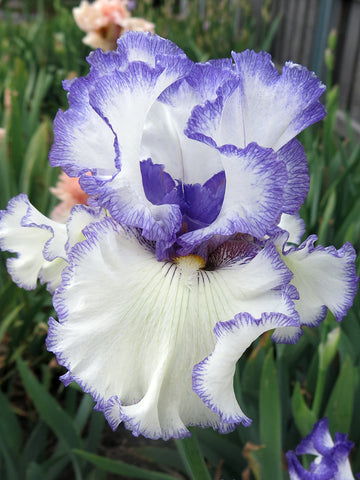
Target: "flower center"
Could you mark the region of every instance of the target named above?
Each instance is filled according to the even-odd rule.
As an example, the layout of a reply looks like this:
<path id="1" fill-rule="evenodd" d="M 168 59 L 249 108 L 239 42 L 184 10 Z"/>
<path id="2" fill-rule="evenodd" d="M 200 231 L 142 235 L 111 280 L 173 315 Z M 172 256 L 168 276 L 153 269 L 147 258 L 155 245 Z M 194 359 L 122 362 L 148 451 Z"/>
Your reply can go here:
<path id="1" fill-rule="evenodd" d="M 186 272 L 194 272 L 201 269 L 205 267 L 206 262 L 205 261 L 202 256 L 191 254 L 190 255 L 177 257 L 174 259 L 174 263 L 176 263 L 182 271 Z"/>

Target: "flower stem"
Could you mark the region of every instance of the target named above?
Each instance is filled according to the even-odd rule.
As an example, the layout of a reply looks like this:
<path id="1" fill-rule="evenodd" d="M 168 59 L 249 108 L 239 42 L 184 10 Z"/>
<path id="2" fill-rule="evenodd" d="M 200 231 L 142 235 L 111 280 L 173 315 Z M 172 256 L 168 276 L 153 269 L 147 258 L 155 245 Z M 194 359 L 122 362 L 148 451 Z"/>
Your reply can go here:
<path id="1" fill-rule="evenodd" d="M 175 441 L 178 451 L 189 475 L 192 480 L 211 480 L 210 474 L 207 468 L 196 437 L 194 431 L 192 431 L 192 436 L 187 438 L 176 440 Z"/>

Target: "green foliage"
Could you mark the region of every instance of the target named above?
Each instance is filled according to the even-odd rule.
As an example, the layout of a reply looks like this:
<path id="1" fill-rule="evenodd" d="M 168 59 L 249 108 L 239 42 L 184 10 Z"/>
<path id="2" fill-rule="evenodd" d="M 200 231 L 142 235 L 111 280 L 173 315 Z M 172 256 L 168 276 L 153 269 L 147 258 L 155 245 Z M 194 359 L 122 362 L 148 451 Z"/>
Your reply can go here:
<path id="1" fill-rule="evenodd" d="M 359 297 L 337 332 L 338 325 L 330 314 L 318 329 L 306 329 L 297 345 L 274 345 L 266 334 L 238 362 L 234 381 L 235 392 L 246 414 L 253 418 L 253 425 L 247 429 L 240 427 L 231 434 L 221 435 L 211 430 L 193 430 L 194 438 L 176 443 L 137 445 L 130 450 L 138 458 L 147 460 L 151 471 L 106 457 L 108 453 L 104 447 L 104 416 L 93 410 L 93 400 L 72 385 L 66 389 L 58 382 L 58 376 L 63 372 L 44 347 L 48 318 L 52 313 L 51 299 L 43 287 L 31 292 L 18 289 L 11 281 L 5 267 L 6 254 L 2 254 L 0 265 L 0 478 L 19 480 L 72 478 L 102 480 L 111 472 L 122 478 L 155 478 L 159 479 L 218 478 L 228 480 L 248 474 L 251 479 L 287 478 L 284 452 L 295 447 L 303 436 L 309 433 L 314 422 L 325 415 L 329 416 L 330 430 L 345 432 L 356 445 L 351 458 L 354 471 L 360 471 L 360 417 L 355 410 L 360 401 L 359 369 L 360 363 L 360 334 Z M 52 141 L 52 119 L 58 108 L 66 107 L 66 95 L 61 86 L 62 79 L 85 74 L 88 68 L 85 59 L 90 50 L 80 41 L 84 34 L 76 26 L 69 8 L 65 8 L 60 0 L 39 3 L 38 15 L 32 16 L 32 2 L 26 2 L 21 21 L 15 25 L 10 15 L 0 24 L 0 126 L 6 128 L 6 138 L 0 144 L 0 209 L 5 208 L 9 199 L 21 192 L 28 193 L 33 204 L 47 215 L 56 202 L 48 189 L 56 183 L 58 171 L 49 167 L 47 157 Z M 338 90 L 331 83 L 331 70 L 325 102 L 329 114 L 321 124 L 302 133 L 300 137 L 308 157 L 311 177 L 310 191 L 301 213 L 307 225 L 307 234 L 318 233 L 320 244 L 340 246 L 348 240 L 360 249 L 360 146 L 350 128 L 343 139 L 336 132 Z M 199 0 L 186 2 L 187 8 L 182 15 L 175 0 L 164 0 L 161 7 L 153 8 L 151 0 L 138 1 L 136 14 L 156 23 L 156 32 L 176 42 L 194 60 L 229 56 L 229 51 L 247 48 L 270 49 L 280 18 L 271 17 L 269 0 L 265 0 L 261 11 L 256 14 L 246 0 L 232 1 Z M 332 67 L 335 41 L 332 36 L 327 55 L 327 66 Z M 336 336 L 337 348 L 329 344 L 329 335 Z M 261 29 L 254 29 L 255 22 L 261 22 Z"/>
<path id="2" fill-rule="evenodd" d="M 204 61 L 210 58 L 223 58 L 228 57 L 231 50 L 240 51 L 249 48 L 269 50 L 273 41 L 280 22 L 281 16 L 272 18 L 270 0 L 262 1 L 262 8 L 254 9 L 254 3 L 246 0 L 192 0 L 180 2 L 173 0 L 164 0 L 158 8 L 154 8 L 152 0 L 138 1 L 134 14 L 152 21 L 156 26 L 156 33 L 173 41 L 185 51 L 190 58 L 196 61 Z"/>

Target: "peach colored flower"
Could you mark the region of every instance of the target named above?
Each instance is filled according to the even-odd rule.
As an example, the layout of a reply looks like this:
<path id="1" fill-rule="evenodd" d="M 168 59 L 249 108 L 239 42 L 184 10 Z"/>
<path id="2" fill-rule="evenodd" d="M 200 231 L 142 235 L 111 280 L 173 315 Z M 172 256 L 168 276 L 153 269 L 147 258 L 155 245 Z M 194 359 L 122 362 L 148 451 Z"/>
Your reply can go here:
<path id="1" fill-rule="evenodd" d="M 141 31 L 149 31 L 154 33 L 154 24 L 140 18 L 130 18 L 130 12 L 126 9 L 127 4 L 127 0 L 97 0 L 89 5 L 88 0 L 82 0 L 79 7 L 73 9 L 74 18 L 79 28 L 88 34 L 83 38 L 83 42 L 93 48 L 100 48 L 105 51 L 116 49 L 116 41 L 126 30 Z"/>
<path id="2" fill-rule="evenodd" d="M 51 187 L 50 189 L 51 193 L 58 197 L 61 201 L 51 213 L 51 218 L 56 221 L 62 223 L 66 223 L 71 211 L 72 207 L 77 204 L 86 204 L 89 197 L 81 188 L 77 177 L 70 177 L 64 172 L 62 172 L 59 177 L 56 187 Z"/>

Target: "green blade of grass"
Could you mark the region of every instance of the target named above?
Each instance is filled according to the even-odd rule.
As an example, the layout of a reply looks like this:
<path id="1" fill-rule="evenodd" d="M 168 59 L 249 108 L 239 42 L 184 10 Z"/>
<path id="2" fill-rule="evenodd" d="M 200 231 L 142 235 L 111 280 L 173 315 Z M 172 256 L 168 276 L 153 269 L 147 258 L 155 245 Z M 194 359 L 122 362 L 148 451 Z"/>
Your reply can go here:
<path id="1" fill-rule="evenodd" d="M 44 422 L 40 420 L 36 425 L 32 431 L 30 436 L 27 441 L 24 448 L 23 448 L 21 461 L 22 463 L 22 472 L 25 472 L 27 468 L 31 461 L 36 461 L 41 454 L 45 454 L 47 443 L 48 426 Z"/>
<path id="2" fill-rule="evenodd" d="M 280 480 L 283 478 L 281 454 L 282 450 L 281 433 L 281 408 L 278 387 L 276 367 L 273 357 L 273 350 L 271 347 L 266 356 L 261 376 L 260 387 L 260 403 L 259 407 L 260 415 L 260 437 L 261 443 L 265 445 L 265 448 L 261 450 L 261 467 L 263 478 L 270 478 Z"/>
<path id="3" fill-rule="evenodd" d="M 197 439 L 193 432 L 191 437 L 190 437 L 179 440 L 175 440 L 176 445 L 187 471 L 191 479 L 196 480 L 211 480 L 210 474 L 205 464 L 204 458 L 199 446 Z"/>
<path id="4" fill-rule="evenodd" d="M 26 475 L 26 480 L 47 480 L 47 478 L 41 467 L 35 462 L 31 462 L 27 470 Z"/>
<path id="5" fill-rule="evenodd" d="M 21 428 L 15 414 L 13 412 L 9 402 L 4 394 L 0 392 L 0 419 L 1 431 L 3 435 L 5 443 L 8 445 L 9 449 L 13 452 L 15 456 L 20 452 L 22 441 L 22 433 Z"/>
<path id="6" fill-rule="evenodd" d="M 110 459 L 78 449 L 74 449 L 73 452 L 80 457 L 88 461 L 97 467 L 107 472 L 138 479 L 151 480 L 176 480 L 176 478 L 170 475 L 159 472 L 152 471 L 131 465 L 121 461 Z"/>
<path id="7" fill-rule="evenodd" d="M 0 430 L 0 461 L 3 457 L 4 465 L 4 471 L 7 473 L 5 478 L 13 480 L 17 480 L 20 478 L 17 471 L 17 459 L 13 455 L 5 441 L 5 436 Z"/>
<path id="8" fill-rule="evenodd" d="M 46 121 L 45 123 L 40 124 L 31 138 L 30 142 L 25 154 L 24 161 L 21 172 L 19 185 L 20 191 L 29 194 L 35 173 L 42 174 L 39 171 L 47 156 L 48 146 L 48 127 Z"/>
<path id="9" fill-rule="evenodd" d="M 3 319 L 2 320 L 0 326 L 0 342 L 2 341 L 3 337 L 13 321 L 17 319 L 19 312 L 23 309 L 24 305 L 23 303 L 16 307 Z"/>
<path id="10" fill-rule="evenodd" d="M 314 413 L 306 404 L 302 394 L 299 382 L 297 382 L 295 386 L 292 398 L 292 408 L 294 420 L 297 427 L 302 437 L 304 437 L 309 434 L 313 426 L 317 419 Z"/>
<path id="11" fill-rule="evenodd" d="M 174 468 L 179 471 L 182 471 L 184 468 L 178 453 L 177 451 L 171 448 L 165 447 L 159 447 L 148 446 L 144 447 L 138 447 L 133 451 L 140 455 L 144 456 L 150 460 L 160 465 L 165 465 L 171 468 Z"/>
<path id="12" fill-rule="evenodd" d="M 57 437 L 65 443 L 69 449 L 81 447 L 81 441 L 78 433 L 71 419 L 65 411 L 61 409 L 60 405 L 56 401 L 38 381 L 22 359 L 18 358 L 17 361 L 17 366 L 26 390 L 36 407 L 41 417 L 55 433 Z"/>
<path id="13" fill-rule="evenodd" d="M 342 366 L 337 380 L 326 407 L 325 414 L 329 419 L 329 428 L 332 433 L 339 432 L 349 432 L 354 408 L 354 395 L 358 379 L 357 369 L 353 366 L 349 356 L 345 360 Z"/>

